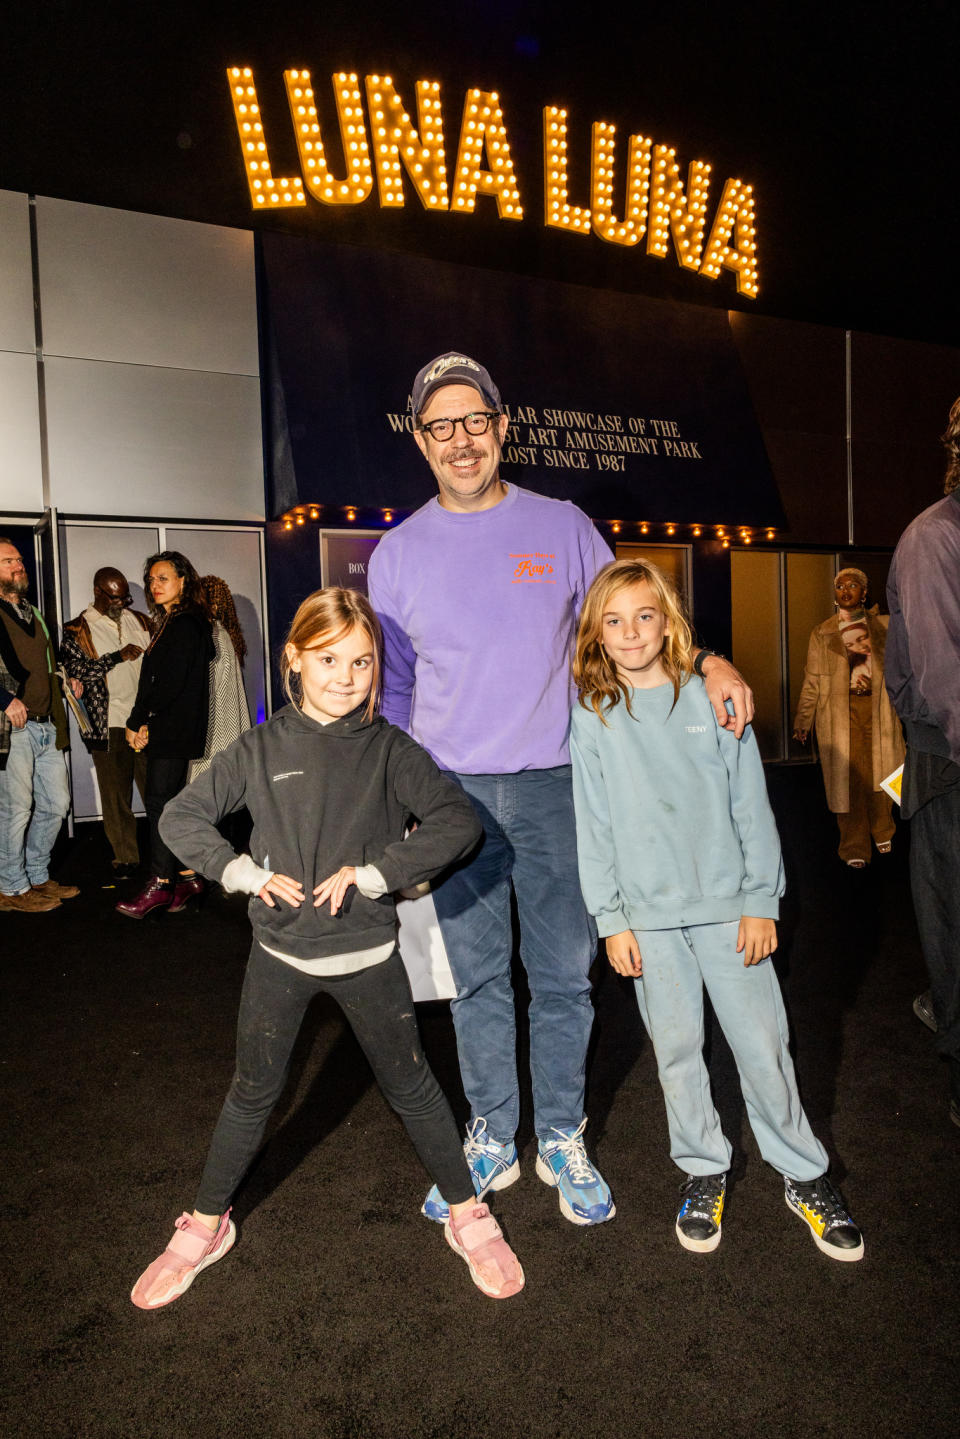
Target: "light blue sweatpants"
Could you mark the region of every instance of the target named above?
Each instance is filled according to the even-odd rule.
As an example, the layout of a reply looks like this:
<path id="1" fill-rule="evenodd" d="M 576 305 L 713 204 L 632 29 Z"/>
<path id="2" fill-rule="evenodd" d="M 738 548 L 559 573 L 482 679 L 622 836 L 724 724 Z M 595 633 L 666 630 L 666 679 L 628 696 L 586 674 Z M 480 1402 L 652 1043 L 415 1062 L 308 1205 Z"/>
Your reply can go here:
<path id="1" fill-rule="evenodd" d="M 704 1059 L 704 985 L 736 1062 L 749 1121 L 764 1160 L 790 1179 L 804 1183 L 821 1176 L 829 1166 L 827 1153 L 813 1134 L 801 1104 L 788 1045 L 788 1026 L 778 981 L 770 958 L 747 968 L 736 950 L 738 921 L 673 929 L 635 931 L 643 962 L 643 976 L 635 981 L 640 1014 L 654 1048 L 667 1111 L 671 1158 L 686 1174 L 703 1175 L 727 1171 L 733 1151 L 721 1128 Z"/>

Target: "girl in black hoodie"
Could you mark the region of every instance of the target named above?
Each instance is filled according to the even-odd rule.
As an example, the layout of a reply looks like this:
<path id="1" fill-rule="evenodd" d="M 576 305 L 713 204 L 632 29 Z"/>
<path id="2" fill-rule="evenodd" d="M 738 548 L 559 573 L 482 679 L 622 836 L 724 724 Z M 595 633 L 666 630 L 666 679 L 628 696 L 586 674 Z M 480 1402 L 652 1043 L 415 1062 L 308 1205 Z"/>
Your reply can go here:
<path id="1" fill-rule="evenodd" d="M 241 998 L 235 1076 L 217 1123 L 193 1212 L 182 1214 L 167 1248 L 141 1276 L 130 1295 L 138 1308 L 155 1309 L 178 1299 L 199 1272 L 228 1253 L 236 1236 L 229 1205 L 261 1142 L 268 1119 L 284 1087 L 289 1060 L 309 1000 L 320 991 L 335 996 L 370 1062 L 384 1095 L 403 1120 L 420 1158 L 451 1207 L 446 1240 L 467 1262 L 476 1285 L 491 1297 L 506 1298 L 522 1289 L 524 1273 L 485 1204 L 478 1203 L 451 1111 L 422 1053 L 407 975 L 397 950 L 393 892 L 426 881 L 473 849 L 482 831 L 468 799 L 415 742 L 375 713 L 382 650 L 379 624 L 365 596 L 333 587 L 315 592 L 298 609 L 284 647 L 283 681 L 291 704 L 217 755 L 206 772 L 167 805 L 161 821 L 162 837 L 179 858 L 229 891 L 248 891 L 254 938 Z M 254 820 L 250 854 L 237 856 L 215 825 L 244 804 Z"/>

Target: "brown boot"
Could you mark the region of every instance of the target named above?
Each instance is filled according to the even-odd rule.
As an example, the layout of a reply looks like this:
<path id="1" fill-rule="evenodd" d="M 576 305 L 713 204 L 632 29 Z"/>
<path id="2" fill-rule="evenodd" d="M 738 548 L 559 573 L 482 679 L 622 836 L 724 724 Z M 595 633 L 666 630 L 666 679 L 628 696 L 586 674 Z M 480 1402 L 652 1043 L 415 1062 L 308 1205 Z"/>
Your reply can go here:
<path id="1" fill-rule="evenodd" d="M 22 894 L 13 896 L 0 893 L 0 909 L 24 912 L 45 912 L 60 907 L 61 902 L 58 898 L 49 896 L 32 888 Z"/>
<path id="2" fill-rule="evenodd" d="M 48 898 L 53 898 L 61 901 L 79 895 L 80 891 L 77 886 L 61 884 L 51 878 L 49 878 L 41 884 L 32 886 L 32 892 Z"/>

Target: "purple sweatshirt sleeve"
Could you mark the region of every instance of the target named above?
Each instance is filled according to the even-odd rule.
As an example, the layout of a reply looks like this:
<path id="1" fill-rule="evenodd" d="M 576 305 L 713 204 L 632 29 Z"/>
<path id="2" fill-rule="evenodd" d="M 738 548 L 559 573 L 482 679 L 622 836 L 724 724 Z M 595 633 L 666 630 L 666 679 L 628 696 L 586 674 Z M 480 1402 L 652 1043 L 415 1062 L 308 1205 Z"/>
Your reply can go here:
<path id="1" fill-rule="evenodd" d="M 409 733 L 415 677 L 416 656 L 411 642 L 400 621 L 397 602 L 388 579 L 384 572 L 385 567 L 375 551 L 368 566 L 368 596 L 381 624 L 384 641 L 381 712 L 388 721 Z"/>

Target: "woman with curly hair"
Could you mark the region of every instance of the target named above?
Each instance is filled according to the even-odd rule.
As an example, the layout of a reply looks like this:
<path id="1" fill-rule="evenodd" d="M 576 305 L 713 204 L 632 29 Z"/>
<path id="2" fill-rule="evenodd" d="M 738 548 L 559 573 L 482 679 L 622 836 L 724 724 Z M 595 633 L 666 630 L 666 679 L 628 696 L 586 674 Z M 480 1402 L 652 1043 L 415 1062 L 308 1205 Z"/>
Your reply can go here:
<path id="1" fill-rule="evenodd" d="M 214 652 L 210 673 L 209 703 L 206 742 L 202 757 L 191 762 L 188 778 L 190 783 L 207 769 L 214 755 L 222 751 L 250 727 L 250 715 L 243 681 L 242 670 L 247 648 L 230 588 L 221 577 L 210 575 L 201 578 L 200 583 L 207 614 L 211 622 Z"/>
<path id="2" fill-rule="evenodd" d="M 160 837 L 159 820 L 165 804 L 185 786 L 190 761 L 203 754 L 207 735 L 210 667 L 214 652 L 211 630 L 199 577 L 191 562 L 178 551 L 165 551 L 149 557 L 144 568 L 144 589 L 158 626 L 143 659 L 137 695 L 126 724 L 126 741 L 134 750 L 146 752 L 147 766 L 145 803 L 150 833 L 150 877 L 139 895 L 116 906 L 118 913 L 138 920 L 161 907 L 177 913 L 203 885 L 195 875 L 179 875 L 179 863 Z"/>

